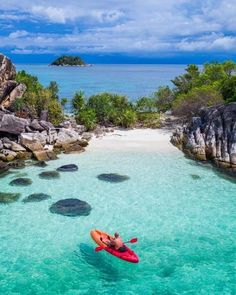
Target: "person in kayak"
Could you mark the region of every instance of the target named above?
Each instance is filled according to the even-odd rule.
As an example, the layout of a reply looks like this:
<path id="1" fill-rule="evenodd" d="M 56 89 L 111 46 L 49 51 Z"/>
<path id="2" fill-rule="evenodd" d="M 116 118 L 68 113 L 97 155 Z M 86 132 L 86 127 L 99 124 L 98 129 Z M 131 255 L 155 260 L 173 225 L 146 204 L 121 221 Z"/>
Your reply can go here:
<path id="1" fill-rule="evenodd" d="M 102 238 L 102 237 L 100 238 L 103 243 L 107 245 L 107 246 L 120 252 L 125 252 L 126 250 L 126 248 L 119 234 L 119 233 L 116 232 L 114 235 L 114 237 L 107 236 L 107 239 Z"/>

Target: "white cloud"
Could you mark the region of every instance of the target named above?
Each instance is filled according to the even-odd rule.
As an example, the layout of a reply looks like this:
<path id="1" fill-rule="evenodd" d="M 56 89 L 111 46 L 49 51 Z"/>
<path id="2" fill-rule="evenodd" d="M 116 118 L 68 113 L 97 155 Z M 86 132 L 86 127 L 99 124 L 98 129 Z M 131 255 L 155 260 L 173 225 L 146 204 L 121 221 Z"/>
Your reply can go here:
<path id="1" fill-rule="evenodd" d="M 196 1 L 188 0 L 131 0 L 101 0 L 97 1 L 89 0 L 85 1 L 71 0 L 36 0 L 32 1 L 26 0 L 8 0 L 0 4 L 0 8 L 4 10 L 9 19 L 16 17 L 16 13 L 11 13 L 11 7 L 19 11 L 18 16 L 24 17 L 28 15 L 30 20 L 37 20 L 40 24 L 57 23 L 71 27 L 71 33 L 33 33 L 29 33 L 23 30 L 17 30 L 11 33 L 8 38 L 1 37 L 1 47 L 11 47 L 17 50 L 47 51 L 52 52 L 61 51 L 66 48 L 73 52 L 149 52 L 153 53 L 187 51 L 234 51 L 236 47 L 234 33 L 236 29 L 235 15 L 236 7 L 236 0 L 200 0 Z"/>
<path id="2" fill-rule="evenodd" d="M 230 36 L 226 36 L 223 34 L 216 34 L 212 33 L 212 34 L 200 37 L 193 40 L 186 39 L 182 40 L 178 45 L 177 43 L 177 48 L 183 51 L 227 51 L 234 50 L 236 47 L 236 37 Z"/>
<path id="3" fill-rule="evenodd" d="M 23 30 L 17 30 L 17 31 L 10 33 L 8 37 L 11 39 L 15 39 L 24 37 L 28 35 L 29 33 L 27 31 Z"/>

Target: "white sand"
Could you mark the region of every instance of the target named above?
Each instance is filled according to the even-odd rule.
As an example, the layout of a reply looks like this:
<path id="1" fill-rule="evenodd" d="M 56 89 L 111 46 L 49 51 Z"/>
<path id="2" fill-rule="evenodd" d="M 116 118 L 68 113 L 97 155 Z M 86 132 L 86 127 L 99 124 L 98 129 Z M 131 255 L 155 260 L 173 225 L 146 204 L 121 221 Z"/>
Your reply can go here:
<path id="1" fill-rule="evenodd" d="M 153 151 L 166 151 L 170 152 L 175 150 L 175 148 L 170 142 L 171 132 L 165 130 L 159 129 L 135 129 L 131 130 L 117 130 L 112 133 L 108 133 L 104 136 L 100 138 L 93 137 L 89 145 L 88 149 L 89 151 L 100 150 L 105 150 L 109 151 L 116 150 L 130 151 L 145 150 L 146 152 Z"/>

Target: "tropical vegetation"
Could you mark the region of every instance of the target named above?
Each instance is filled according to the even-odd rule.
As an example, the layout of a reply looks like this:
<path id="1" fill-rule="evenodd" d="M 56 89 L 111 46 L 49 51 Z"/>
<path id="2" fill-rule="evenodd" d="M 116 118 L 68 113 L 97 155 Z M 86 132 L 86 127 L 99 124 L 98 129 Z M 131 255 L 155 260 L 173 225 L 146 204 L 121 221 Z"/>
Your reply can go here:
<path id="1" fill-rule="evenodd" d="M 85 66 L 86 64 L 81 57 L 75 56 L 69 56 L 63 55 L 52 62 L 51 65 L 60 66 Z"/>
<path id="2" fill-rule="evenodd" d="M 38 78 L 29 74 L 24 71 L 19 71 L 16 76 L 16 81 L 20 83 L 24 83 L 26 85 L 27 89 L 23 96 L 15 101 L 11 109 L 16 112 L 19 116 L 28 117 L 33 117 L 38 118 L 43 110 L 48 110 L 49 119 L 53 124 L 58 125 L 63 119 L 63 112 L 62 105 L 65 101 L 60 102 L 58 94 L 58 84 L 54 81 L 50 82 L 49 87 L 44 87 L 38 80 Z"/>
<path id="3" fill-rule="evenodd" d="M 198 115 L 202 108 L 209 107 L 224 103 L 236 101 L 236 64 L 230 60 L 222 63 L 213 62 L 205 64 L 202 68 L 195 65 L 188 65 L 183 74 L 176 77 L 172 80 L 174 87 L 166 86 L 159 87 L 151 96 L 141 97 L 134 102 L 130 102 L 126 96 L 105 92 L 86 97 L 83 91 L 76 92 L 72 100 L 72 107 L 77 123 L 85 125 L 88 130 L 95 128 L 97 124 L 108 126 L 114 125 L 124 127 L 140 126 L 156 128 L 160 126 L 160 114 L 170 110 L 175 115 L 188 119 L 193 116 Z M 67 98 L 63 98 L 59 99 L 57 82 L 52 81 L 47 88 L 41 85 L 38 78 L 28 74 L 24 70 L 17 73 L 16 81 L 26 84 L 27 89 L 22 98 L 18 98 L 12 107 L 14 111 L 21 115 L 29 115 L 35 117 L 39 117 L 42 111 L 46 109 L 49 113 L 49 118 L 53 123 L 57 125 L 63 120 L 64 116 L 65 107 L 68 102 Z"/>

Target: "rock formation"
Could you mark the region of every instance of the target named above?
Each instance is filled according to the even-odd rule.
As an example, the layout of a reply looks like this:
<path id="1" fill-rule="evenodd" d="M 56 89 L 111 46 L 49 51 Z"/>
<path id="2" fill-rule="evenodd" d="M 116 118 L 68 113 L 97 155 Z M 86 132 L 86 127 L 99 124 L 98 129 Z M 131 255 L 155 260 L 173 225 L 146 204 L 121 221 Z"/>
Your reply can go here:
<path id="1" fill-rule="evenodd" d="M 236 176 L 236 103 L 230 103 L 230 104 L 213 107 L 202 110 L 202 111 L 199 117 L 194 117 L 191 122 L 182 128 L 178 128 L 172 135 L 171 142 L 189 156 L 195 159 L 204 161 L 209 160 L 213 162 L 217 166 Z"/>
<path id="2" fill-rule="evenodd" d="M 19 83 L 14 80 L 16 75 L 16 71 L 15 67 L 12 63 L 7 57 L 2 54 L 0 54 L 0 108 L 4 109 L 10 107 L 17 97 L 21 97 L 24 93 L 27 87 L 23 84 Z"/>

